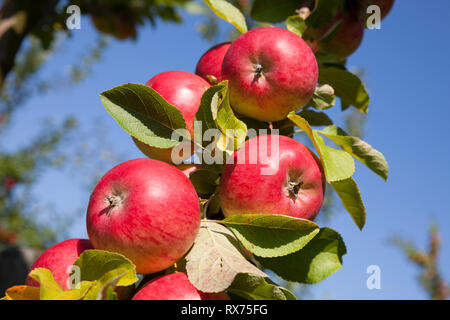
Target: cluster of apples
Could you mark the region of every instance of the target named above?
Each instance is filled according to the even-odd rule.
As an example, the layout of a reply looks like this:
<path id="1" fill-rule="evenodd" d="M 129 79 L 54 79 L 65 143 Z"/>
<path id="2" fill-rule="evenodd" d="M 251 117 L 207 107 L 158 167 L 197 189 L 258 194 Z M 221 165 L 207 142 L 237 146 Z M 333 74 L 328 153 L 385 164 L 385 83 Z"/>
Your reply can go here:
<path id="1" fill-rule="evenodd" d="M 153 274 L 167 269 L 185 255 L 192 245 L 200 227 L 201 214 L 198 195 L 188 175 L 198 169 L 196 165 L 177 167 L 170 163 L 170 149 L 160 149 L 146 145 L 135 139 L 141 150 L 151 158 L 134 159 L 120 164 L 109 171 L 98 182 L 91 195 L 87 211 L 86 222 L 89 239 L 71 239 L 55 245 L 44 252 L 32 268 L 43 267 L 51 270 L 56 280 L 62 287 L 67 289 L 67 269 L 84 250 L 93 248 L 122 254 L 134 263 L 138 274 Z M 146 83 L 181 112 L 186 122 L 187 129 L 193 134 L 193 121 L 204 92 L 214 82 L 228 80 L 230 102 L 237 115 L 268 122 L 285 119 L 289 112 L 299 110 L 310 100 L 318 80 L 318 65 L 313 52 L 303 39 L 287 30 L 275 27 L 265 27 L 252 30 L 242 35 L 232 42 L 218 45 L 207 51 L 198 62 L 195 74 L 179 71 L 171 71 L 158 74 Z M 289 137 L 269 134 L 250 138 L 231 157 L 250 159 L 252 150 L 269 156 L 263 162 L 258 155 L 255 163 L 234 161 L 225 165 L 221 176 L 220 189 L 221 208 L 225 217 L 242 214 L 279 214 L 313 220 L 322 206 L 325 187 L 324 174 L 319 160 L 306 146 Z M 185 273 L 177 272 L 153 279 L 135 293 L 133 299 L 227 299 L 227 294 L 206 294 L 198 291 L 190 282 Z M 33 279 L 27 278 L 28 285 L 39 285 Z M 276 137 L 277 152 L 270 152 Z M 271 174 L 264 174 L 264 168 L 271 168 Z"/>

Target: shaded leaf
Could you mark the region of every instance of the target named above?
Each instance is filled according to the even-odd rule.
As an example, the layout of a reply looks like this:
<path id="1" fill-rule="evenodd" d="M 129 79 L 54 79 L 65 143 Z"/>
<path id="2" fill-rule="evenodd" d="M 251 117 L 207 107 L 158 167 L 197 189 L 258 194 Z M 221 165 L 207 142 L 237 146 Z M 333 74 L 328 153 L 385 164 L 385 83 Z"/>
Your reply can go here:
<path id="1" fill-rule="evenodd" d="M 366 219 L 366 209 L 362 200 L 360 192 L 358 187 L 356 183 L 352 178 L 348 178 L 348 179 L 340 181 L 335 181 L 330 183 L 338 195 L 347 211 L 349 212 L 353 220 L 357 226 L 361 229 L 364 227 Z"/>
<path id="2" fill-rule="evenodd" d="M 320 86 L 318 86 L 315 90 L 311 99 L 310 103 L 312 107 L 319 110 L 323 110 L 328 109 L 335 105 L 335 98 L 334 94 L 335 94 L 334 90 L 330 85 L 326 84 Z"/>
<path id="3" fill-rule="evenodd" d="M 232 284 L 227 291 L 238 296 L 248 300 L 296 300 L 296 297 L 288 290 L 278 285 L 271 283 L 270 280 L 264 278 L 264 277 L 249 274 L 240 273 L 236 277 Z"/>
<path id="4" fill-rule="evenodd" d="M 282 278 L 287 281 L 312 284 L 323 280 L 342 267 L 342 257 L 346 252 L 346 247 L 340 235 L 335 231 L 329 228 L 323 228 L 303 249 L 287 256 L 272 258 L 264 258 L 256 257 L 262 266 L 273 271 Z"/>
<path id="5" fill-rule="evenodd" d="M 334 67 L 319 67 L 319 83 L 330 85 L 335 91 L 335 95 L 340 97 L 343 108 L 348 105 L 352 105 L 362 112 L 367 114 L 370 100 L 368 93 L 365 86 L 359 78 L 359 77 L 343 69 Z"/>
<path id="6" fill-rule="evenodd" d="M 332 121 L 325 113 L 321 112 L 317 112 L 313 110 L 305 109 L 307 110 L 302 110 L 298 115 L 305 119 L 311 127 L 312 126 L 327 126 L 332 124 Z"/>
<path id="7" fill-rule="evenodd" d="M 299 9 L 302 0 L 285 0 L 281 1 L 265 0 L 255 0 L 252 7 L 251 12 L 251 17 L 257 21 L 272 22 L 281 22 L 285 20 L 290 16 L 294 14 L 298 8 Z"/>

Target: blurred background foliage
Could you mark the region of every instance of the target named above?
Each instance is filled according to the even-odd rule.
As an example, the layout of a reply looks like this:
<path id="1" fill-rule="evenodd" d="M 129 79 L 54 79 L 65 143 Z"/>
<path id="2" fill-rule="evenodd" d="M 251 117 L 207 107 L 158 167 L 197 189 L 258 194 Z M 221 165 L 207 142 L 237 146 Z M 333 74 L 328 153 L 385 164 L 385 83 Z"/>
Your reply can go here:
<path id="1" fill-rule="evenodd" d="M 64 238 L 65 233 L 71 222 L 67 220 L 67 215 L 52 213 L 51 205 L 42 203 L 33 197 L 33 188 L 45 170 L 51 167 L 73 170 L 85 177 L 84 186 L 90 189 L 101 175 L 100 169 L 124 157 L 117 152 L 102 147 L 107 132 L 99 125 L 90 132 L 82 132 L 78 126 L 76 115 L 57 123 L 50 119 L 44 123 L 35 124 L 41 128 L 37 135 L 29 138 L 27 145 L 13 152 L 3 152 L 8 143 L 3 138 L 2 133 L 20 119 L 14 119 L 14 113 L 33 96 L 75 85 L 88 77 L 94 64 L 102 59 L 102 55 L 112 41 L 137 40 L 141 28 L 154 27 L 161 23 L 182 23 L 182 12 L 203 17 L 197 28 L 201 36 L 213 43 L 236 38 L 239 34 L 234 30 L 225 32 L 220 29 L 218 19 L 201 1 L 185 0 L 75 0 L 71 1 L 53 0 L 2 0 L 0 4 L 0 239 L 0 250 L 6 246 L 19 245 L 43 249 Z M 86 49 L 84 55 L 69 65 L 67 74 L 57 74 L 50 79 L 41 79 L 39 71 L 46 67 L 50 57 L 61 50 L 72 37 L 66 26 L 68 5 L 78 5 L 82 15 L 87 16 L 98 31 L 98 37 L 91 47 Z M 400 248 L 411 262 L 420 268 L 419 281 L 431 299 L 445 299 L 449 297 L 449 288 L 440 275 L 437 261 L 440 246 L 438 229 L 433 225 L 430 232 L 429 249 L 421 251 L 409 241 L 396 236 L 390 243 Z M 366 115 L 352 108 L 345 112 L 345 131 L 354 136 L 363 137 L 366 129 Z M 332 190 L 328 188 L 324 205 L 318 223 L 324 224 L 335 215 L 338 203 Z M 250 18 L 252 0 L 235 0 L 230 1 L 244 13 L 250 29 L 262 25 Z M 295 290 L 299 298 L 308 294 L 308 287 L 284 283 L 285 287 Z M 51 216 L 52 226 L 39 223 L 39 217 L 44 213 Z M 364 78 L 364 69 L 358 69 L 355 73 Z"/>

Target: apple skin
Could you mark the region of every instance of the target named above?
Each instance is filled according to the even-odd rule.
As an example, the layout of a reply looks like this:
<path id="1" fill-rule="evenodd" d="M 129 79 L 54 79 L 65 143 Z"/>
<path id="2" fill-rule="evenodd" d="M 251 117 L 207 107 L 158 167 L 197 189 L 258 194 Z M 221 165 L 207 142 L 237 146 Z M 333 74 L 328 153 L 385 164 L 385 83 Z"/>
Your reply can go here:
<path id="1" fill-rule="evenodd" d="M 173 166 L 161 161 L 150 159 L 133 159 L 120 164 L 109 171 L 99 181 L 91 195 L 86 217 L 87 229 L 90 241 L 96 249 L 105 250 L 122 254 L 131 260 L 136 266 L 136 273 L 146 274 L 157 272 L 167 268 L 181 258 L 191 246 L 198 232 L 200 223 L 200 209 L 197 194 L 192 184 L 180 170 Z"/>
<path id="2" fill-rule="evenodd" d="M 305 41 L 295 34 L 287 30 L 275 27 L 262 27 L 246 32 L 233 42 L 225 55 L 222 66 L 222 79 L 229 82 L 230 101 L 232 106 L 240 115 L 263 121 L 276 121 L 285 119 L 289 112 L 299 110 L 309 101 L 316 87 L 318 76 L 318 66 L 314 54 Z"/>
<path id="3" fill-rule="evenodd" d="M 385 18 L 391 10 L 394 4 L 394 0 L 350 0 L 349 3 L 350 8 L 353 14 L 361 20 L 361 21 L 366 20 L 367 15 L 367 8 L 371 5 L 376 5 L 380 7 L 381 19 Z"/>
<path id="4" fill-rule="evenodd" d="M 201 103 L 201 98 L 203 94 L 210 85 L 203 79 L 199 76 L 188 72 L 180 71 L 169 71 L 158 74 L 152 78 L 145 84 L 152 88 L 160 94 L 166 101 L 174 106 L 181 112 L 186 123 L 186 127 L 192 138 L 194 134 L 193 121 Z M 164 149 L 153 147 L 146 144 L 133 137 L 133 140 L 141 151 L 147 156 L 153 159 L 159 160 L 171 163 L 171 156 L 172 148 Z M 180 155 L 183 160 L 188 158 L 194 153 L 194 146 L 190 142 L 186 142 L 189 146 L 190 152 Z"/>
<path id="5" fill-rule="evenodd" d="M 305 39 L 312 40 L 319 40 L 318 45 L 318 52 L 334 55 L 339 60 L 343 60 L 355 52 L 359 47 L 363 39 L 364 33 L 364 23 L 359 20 L 353 15 L 349 13 L 343 14 L 338 12 L 331 23 L 321 28 L 308 28 L 304 35 Z M 331 28 L 340 21 L 341 21 L 337 31 L 331 31 Z M 327 32 L 334 33 L 334 36 L 329 36 L 332 38 L 328 38 Z"/>
<path id="6" fill-rule="evenodd" d="M 204 293 L 197 290 L 192 284 L 185 273 L 179 272 L 166 275 L 157 278 L 144 285 L 134 296 L 131 300 L 230 300 L 229 296 L 224 292 L 216 293 Z"/>
<path id="7" fill-rule="evenodd" d="M 68 239 L 52 246 L 42 253 L 32 266 L 30 271 L 36 268 L 44 268 L 49 269 L 52 273 L 56 282 L 58 283 L 63 290 L 71 290 L 67 285 L 67 281 L 69 278 L 68 268 L 73 265 L 82 252 L 89 249 L 93 249 L 93 247 L 89 240 L 85 239 Z M 28 276 L 25 283 L 30 286 L 39 286 L 40 283 Z"/>
<path id="8" fill-rule="evenodd" d="M 197 64 L 195 73 L 207 81 L 210 81 L 207 76 L 210 75 L 215 77 L 218 82 L 222 81 L 221 70 L 224 57 L 230 46 L 232 42 L 226 42 L 215 45 L 202 55 Z"/>
<path id="9" fill-rule="evenodd" d="M 232 155 L 234 163 L 227 163 L 224 168 L 221 179 L 220 192 L 221 207 L 225 217 L 229 218 L 235 215 L 246 214 L 277 214 L 312 220 L 316 217 L 323 203 L 325 184 L 324 174 L 319 160 L 307 147 L 295 140 L 285 136 L 264 135 L 249 139 L 242 147 Z M 278 155 L 270 153 L 272 140 L 278 137 L 279 149 Z M 257 162 L 249 163 L 249 154 L 252 149 L 258 152 Z M 260 155 L 270 154 L 263 162 Z M 273 169 L 271 173 L 261 174 L 269 168 Z M 239 157 L 243 158 L 245 154 L 245 160 L 238 164 Z"/>

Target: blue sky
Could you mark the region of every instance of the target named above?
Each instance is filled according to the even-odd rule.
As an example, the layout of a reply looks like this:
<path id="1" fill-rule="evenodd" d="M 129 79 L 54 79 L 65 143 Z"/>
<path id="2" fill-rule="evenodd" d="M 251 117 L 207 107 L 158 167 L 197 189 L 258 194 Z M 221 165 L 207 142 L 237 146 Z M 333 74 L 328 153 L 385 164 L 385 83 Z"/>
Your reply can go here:
<path id="1" fill-rule="evenodd" d="M 387 183 L 358 163 L 355 178 L 361 190 L 368 214 L 366 226 L 361 233 L 342 209 L 327 225 L 342 233 L 349 253 L 344 256 L 344 267 L 327 279 L 311 288 L 309 297 L 316 299 L 420 299 L 427 298 L 416 280 L 418 269 L 407 261 L 402 253 L 387 242 L 392 235 L 408 237 L 421 247 L 427 246 L 428 225 L 433 221 L 438 224 L 442 234 L 441 268 L 446 278 L 450 280 L 450 211 L 446 200 L 450 193 L 450 172 L 449 131 L 446 127 L 450 114 L 448 103 L 450 60 L 450 44 L 447 32 L 450 2 L 442 0 L 424 6 L 422 1 L 397 0 L 392 11 L 382 23 L 382 30 L 367 30 L 361 47 L 349 60 L 349 66 L 362 67 L 366 73 L 366 84 L 372 96 L 365 140 L 385 154 L 390 166 L 390 175 Z M 197 59 L 213 44 L 206 42 L 195 30 L 202 17 L 186 15 L 184 25 L 161 24 L 155 29 L 148 27 L 143 29 L 137 41 L 113 42 L 107 50 L 102 61 L 95 65 L 89 78 L 80 84 L 69 88 L 35 96 L 15 115 L 14 123 L 3 142 L 3 147 L 10 150 L 27 143 L 39 130 L 37 123 L 49 117 L 59 120 L 70 114 L 76 115 L 83 128 L 90 128 L 100 122 L 107 130 L 107 147 L 124 155 L 128 160 L 142 156 L 126 134 L 105 111 L 98 96 L 100 92 L 126 82 L 144 83 L 156 73 L 171 70 L 194 71 Z M 50 203 L 59 214 L 71 216 L 74 222 L 70 229 L 70 237 L 86 237 L 84 217 L 89 195 L 75 172 L 47 170 L 33 193 L 44 203 Z M 44 78 L 65 72 L 65 66 L 74 61 L 95 41 L 95 34 L 88 20 L 83 20 L 82 29 L 73 31 L 73 39 L 65 43 L 62 52 L 52 57 L 40 75 Z M 377 264 L 381 269 L 381 290 L 366 289 L 366 267 Z M 339 109 L 329 114 L 340 119 Z"/>

